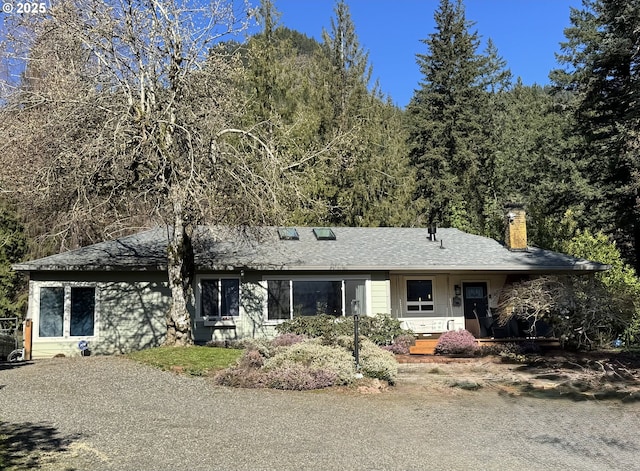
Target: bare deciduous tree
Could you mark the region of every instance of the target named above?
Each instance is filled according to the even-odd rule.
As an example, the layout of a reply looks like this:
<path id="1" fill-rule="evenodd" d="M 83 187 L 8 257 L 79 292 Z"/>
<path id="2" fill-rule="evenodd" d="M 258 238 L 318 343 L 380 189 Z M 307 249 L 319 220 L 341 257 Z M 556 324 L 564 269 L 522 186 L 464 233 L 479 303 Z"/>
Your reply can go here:
<path id="1" fill-rule="evenodd" d="M 273 143 L 262 140 L 256 130 L 240 128 L 244 102 L 233 84 L 241 81 L 239 61 L 214 45 L 223 37 L 244 30 L 249 16 L 247 5 L 230 0 L 193 1 L 187 0 L 67 0 L 54 4 L 45 17 L 14 18 L 2 45 L 5 62 L 13 64 L 3 84 L 1 138 L 2 189 L 19 199 L 24 213 L 45 227 L 42 232 L 58 234 L 64 248 L 135 228 L 158 218 L 171 227 L 168 254 L 168 278 L 173 300 L 167 319 L 167 344 L 192 344 L 190 309 L 195 301 L 192 290 L 194 263 L 192 239 L 196 225 L 203 223 L 250 224 L 272 222 L 284 213 L 282 201 L 296 196 L 295 161 L 273 151 Z M 22 79 L 12 81 L 11 72 L 20 69 Z"/>
<path id="2" fill-rule="evenodd" d="M 622 335 L 629 323 L 634 309 L 634 300 L 626 293 L 610 293 L 600 280 L 591 275 L 555 277 L 550 275 L 532 278 L 508 285 L 501 289 L 497 311 L 499 324 L 505 325 L 513 318 L 525 320 L 534 329 L 539 322 L 543 321 L 553 328 L 556 336 L 563 342 L 577 347 L 590 347 L 609 342 L 618 335 Z"/>

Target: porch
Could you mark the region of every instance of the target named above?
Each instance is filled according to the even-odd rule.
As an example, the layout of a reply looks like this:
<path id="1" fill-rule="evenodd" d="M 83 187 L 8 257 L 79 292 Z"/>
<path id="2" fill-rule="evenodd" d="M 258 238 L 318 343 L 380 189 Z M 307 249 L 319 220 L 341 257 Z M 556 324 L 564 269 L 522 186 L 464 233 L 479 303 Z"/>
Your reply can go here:
<path id="1" fill-rule="evenodd" d="M 512 343 L 520 344 L 529 343 L 534 343 L 542 349 L 559 348 L 560 344 L 559 340 L 555 338 L 551 338 L 539 337 L 535 338 L 517 337 L 506 337 L 504 338 L 478 338 L 476 341 L 480 347 L 485 346 L 497 346 Z M 430 336 L 418 336 L 415 345 L 410 347 L 410 355 L 434 355 L 440 334 L 434 334 Z"/>

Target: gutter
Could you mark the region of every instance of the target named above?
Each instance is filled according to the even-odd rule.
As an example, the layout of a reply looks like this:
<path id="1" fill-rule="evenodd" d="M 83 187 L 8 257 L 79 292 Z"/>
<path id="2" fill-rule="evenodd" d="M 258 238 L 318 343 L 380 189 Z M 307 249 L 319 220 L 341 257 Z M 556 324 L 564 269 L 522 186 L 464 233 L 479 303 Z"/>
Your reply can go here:
<path id="1" fill-rule="evenodd" d="M 584 263 L 567 266 L 546 266 L 500 265 L 493 266 L 487 265 L 454 266 L 450 265 L 416 266 L 392 266 L 386 265 L 382 266 L 360 265 L 356 266 L 350 265 L 317 265 L 311 266 L 305 265 L 297 266 L 277 265 L 235 266 L 230 265 L 210 266 L 196 266 L 196 271 L 223 271 L 223 272 L 244 270 L 259 271 L 303 271 L 307 272 L 316 271 L 356 271 L 373 272 L 377 271 L 404 272 L 502 272 L 546 273 L 551 272 L 576 272 L 584 274 L 591 272 L 599 272 L 609 270 L 612 266 L 596 263 Z M 44 271 L 59 271 L 63 272 L 72 271 L 100 271 L 105 272 L 128 271 L 140 272 L 151 271 L 166 271 L 167 266 L 100 266 L 96 265 L 76 266 L 51 265 L 47 266 L 38 266 L 27 264 L 13 264 L 12 269 L 19 272 Z"/>

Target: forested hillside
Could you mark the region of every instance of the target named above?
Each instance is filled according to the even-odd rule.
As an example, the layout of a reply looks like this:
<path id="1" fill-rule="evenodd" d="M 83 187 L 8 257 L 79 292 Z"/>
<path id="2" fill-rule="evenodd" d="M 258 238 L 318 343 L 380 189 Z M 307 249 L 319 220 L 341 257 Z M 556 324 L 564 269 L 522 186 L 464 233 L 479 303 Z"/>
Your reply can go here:
<path id="1" fill-rule="evenodd" d="M 0 52 L 3 56 L 0 119 L 0 180 L 8 237 L 18 237 L 11 247 L 19 247 L 26 235 L 30 250 L 6 249 L 8 262 L 64 250 L 129 233 L 154 224 L 171 224 L 183 229 L 175 249 L 200 222 L 232 225 L 285 224 L 368 226 L 446 226 L 501 239 L 504 225 L 503 204 L 521 202 L 527 207 L 530 245 L 563 250 L 575 236 L 601 233 L 620 249 L 626 262 L 638 269 L 640 156 L 639 117 L 640 0 L 584 0 L 583 9 L 572 11 L 550 87 L 526 86 L 512 74 L 489 37 L 481 50 L 483 32 L 475 30 L 461 0 L 442 0 L 434 13 L 436 25 L 415 48 L 422 77 L 407 109 L 399 109 L 375 84 L 375 68 L 360 41 L 346 1 L 338 0 L 320 43 L 280 24 L 276 0 L 262 0 L 252 19 L 260 25 L 259 32 L 238 43 L 239 34 L 247 28 L 241 16 L 218 5 L 183 22 L 184 12 L 141 0 L 128 0 L 119 6 L 97 0 L 55 1 L 47 15 L 6 17 Z M 7 313 L 16 307 L 15 299 L 0 305 Z M 202 27 L 205 13 L 216 20 Z"/>

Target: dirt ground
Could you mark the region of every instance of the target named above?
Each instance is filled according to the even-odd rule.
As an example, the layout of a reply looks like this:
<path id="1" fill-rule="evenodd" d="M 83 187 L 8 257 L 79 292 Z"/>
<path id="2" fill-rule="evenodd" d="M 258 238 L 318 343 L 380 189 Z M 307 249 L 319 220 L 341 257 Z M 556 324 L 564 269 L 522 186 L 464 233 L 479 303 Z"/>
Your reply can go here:
<path id="1" fill-rule="evenodd" d="M 571 353 L 563 352 L 548 352 L 543 355 L 530 355 L 507 359 L 496 356 L 472 358 L 457 358 L 433 356 L 399 356 L 401 381 L 400 389 L 423 391 L 428 390 L 452 393 L 452 390 L 494 390 L 501 394 L 546 398 L 565 398 L 574 400 L 605 399 L 627 402 L 640 401 L 640 356 L 616 352 L 597 352 Z"/>

